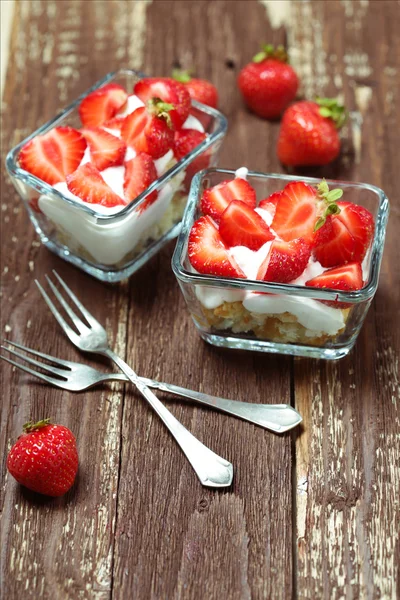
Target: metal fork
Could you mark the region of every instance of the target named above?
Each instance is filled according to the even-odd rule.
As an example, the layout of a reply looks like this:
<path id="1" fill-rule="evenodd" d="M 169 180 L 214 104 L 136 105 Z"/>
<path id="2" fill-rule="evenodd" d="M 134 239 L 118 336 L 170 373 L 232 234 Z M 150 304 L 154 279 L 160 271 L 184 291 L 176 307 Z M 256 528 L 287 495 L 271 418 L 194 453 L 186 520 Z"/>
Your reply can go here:
<path id="1" fill-rule="evenodd" d="M 140 377 L 141 381 L 147 386 L 190 399 L 196 402 L 246 420 L 277 433 L 282 433 L 291 429 L 299 424 L 302 420 L 300 414 L 289 405 L 285 404 L 270 405 L 236 401 L 213 396 L 174 385 Z M 37 360 L 5 346 L 1 346 L 2 349 L 34 366 L 44 369 L 49 375 L 30 368 L 0 354 L 0 358 L 25 371 L 57 387 L 71 391 L 83 391 L 99 383 L 110 381 L 129 381 L 125 374 L 101 372 L 93 367 L 76 362 L 64 360 L 37 351 L 11 341 L 6 340 L 6 344 L 53 363 L 52 365 Z"/>
<path id="2" fill-rule="evenodd" d="M 46 303 L 71 342 L 82 351 L 103 355 L 112 360 L 135 386 L 159 416 L 175 439 L 188 459 L 202 484 L 209 487 L 225 487 L 231 484 L 233 477 L 233 467 L 231 463 L 213 452 L 198 440 L 173 416 L 157 397 L 127 364 L 114 352 L 109 347 L 106 331 L 92 315 L 82 304 L 57 273 L 53 271 L 59 283 L 85 319 L 87 324 L 75 313 L 46 274 L 46 279 L 52 291 L 79 333 L 75 332 L 65 320 L 39 282 L 35 281 Z"/>

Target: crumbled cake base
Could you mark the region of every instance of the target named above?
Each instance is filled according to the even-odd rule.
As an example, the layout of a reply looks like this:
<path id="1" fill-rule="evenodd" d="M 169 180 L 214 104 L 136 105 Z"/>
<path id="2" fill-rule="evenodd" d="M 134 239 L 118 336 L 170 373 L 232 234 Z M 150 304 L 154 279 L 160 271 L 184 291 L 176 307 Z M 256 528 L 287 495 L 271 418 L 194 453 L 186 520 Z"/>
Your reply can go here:
<path id="1" fill-rule="evenodd" d="M 311 332 L 299 322 L 296 316 L 288 312 L 277 314 L 262 314 L 249 312 L 239 300 L 235 302 L 225 302 L 214 309 L 202 308 L 204 316 L 210 326 L 217 330 L 230 330 L 233 334 L 244 333 L 253 333 L 258 338 L 267 341 L 278 343 L 292 343 L 316 346 L 323 346 L 329 341 L 334 341 L 340 333 L 344 332 L 344 327 L 334 336 L 326 334 L 315 335 L 315 332 Z M 342 312 L 345 322 L 348 316 L 349 309 L 344 309 Z"/>

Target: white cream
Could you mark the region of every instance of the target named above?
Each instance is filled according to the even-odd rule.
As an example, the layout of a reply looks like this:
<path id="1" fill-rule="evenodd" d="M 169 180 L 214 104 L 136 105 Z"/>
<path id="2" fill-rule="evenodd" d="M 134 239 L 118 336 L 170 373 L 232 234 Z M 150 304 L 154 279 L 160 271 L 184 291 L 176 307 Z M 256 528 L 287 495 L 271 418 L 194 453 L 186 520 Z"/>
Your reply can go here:
<path id="1" fill-rule="evenodd" d="M 239 167 L 235 172 L 235 178 L 240 178 L 246 180 L 247 180 L 248 170 L 246 167 Z"/>
<path id="2" fill-rule="evenodd" d="M 204 132 L 204 129 L 201 123 L 197 118 L 192 115 L 189 115 L 185 122 L 183 123 L 182 128 L 185 129 L 193 129 L 198 131 L 202 133 Z"/>

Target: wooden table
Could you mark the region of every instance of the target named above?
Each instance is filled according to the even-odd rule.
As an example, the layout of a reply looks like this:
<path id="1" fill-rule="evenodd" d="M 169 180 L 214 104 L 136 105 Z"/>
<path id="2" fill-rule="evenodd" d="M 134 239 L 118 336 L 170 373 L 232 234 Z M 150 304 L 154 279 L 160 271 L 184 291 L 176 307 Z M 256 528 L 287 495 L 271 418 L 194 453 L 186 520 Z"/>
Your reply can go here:
<path id="1" fill-rule="evenodd" d="M 2 149 L 7 151 L 106 73 L 124 65 L 156 75 L 169 75 L 172 65 L 196 66 L 198 74 L 218 83 L 221 109 L 229 119 L 229 131 L 221 153 L 220 166 L 235 167 L 245 164 L 256 171 L 283 172 L 274 151 L 279 125 L 261 120 L 245 111 L 236 87 L 236 74 L 263 41 L 287 43 L 305 95 L 342 95 L 354 117 L 345 129 L 343 155 L 336 164 L 312 174 L 369 182 L 383 188 L 393 203 L 379 289 L 351 356 L 336 363 L 263 354 L 218 350 L 200 341 L 170 268 L 173 242 L 129 281 L 113 286 L 100 283 L 55 257 L 41 245 L 6 174 L 2 182 L 2 333 L 11 339 L 75 361 L 82 358 L 67 342 L 38 294 L 34 281 L 55 267 L 107 327 L 116 350 L 142 374 L 223 396 L 259 402 L 289 402 L 303 414 L 304 425 L 292 435 L 278 436 L 244 422 L 168 398 L 172 411 L 198 438 L 235 464 L 235 481 L 230 489 L 214 492 L 201 487 L 186 460 L 160 422 L 132 388 L 105 386 L 83 394 L 69 394 L 31 381 L 29 377 L 4 365 L 1 438 L 3 451 L 1 557 L 3 598 L 190 599 L 308 598 L 323 599 L 394 599 L 400 595 L 399 562 L 400 492 L 399 337 L 400 270 L 398 232 L 400 227 L 399 180 L 400 3 L 396 1 L 263 2 L 247 1 L 163 1 L 145 2 L 69 0 L 51 1 L 16 1 L 3 108 Z M 77 436 L 80 458 L 79 478 L 73 489 L 63 498 L 47 501 L 19 487 L 5 471 L 5 454 L 28 418 L 45 415 L 70 427 Z"/>

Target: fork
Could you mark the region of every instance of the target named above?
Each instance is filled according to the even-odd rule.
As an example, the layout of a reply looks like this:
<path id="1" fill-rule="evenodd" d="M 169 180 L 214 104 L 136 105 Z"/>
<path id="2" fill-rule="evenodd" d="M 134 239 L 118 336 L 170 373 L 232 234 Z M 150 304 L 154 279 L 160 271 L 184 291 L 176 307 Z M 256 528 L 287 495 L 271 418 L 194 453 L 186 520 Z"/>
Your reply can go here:
<path id="1" fill-rule="evenodd" d="M 227 487 L 232 483 L 233 475 L 233 466 L 230 462 L 214 453 L 196 438 L 174 417 L 149 388 L 125 362 L 113 351 L 109 347 L 107 333 L 102 326 L 82 304 L 57 273 L 53 271 L 59 283 L 85 319 L 88 325 L 75 313 L 46 274 L 46 279 L 52 291 L 79 333 L 75 332 L 65 320 L 39 282 L 34 280 L 47 305 L 71 342 L 82 351 L 99 354 L 107 357 L 115 363 L 144 397 L 161 419 L 176 441 L 189 461 L 203 486 L 211 487 Z"/>
<path id="2" fill-rule="evenodd" d="M 222 411 L 278 433 L 282 433 L 291 429 L 299 424 L 302 419 L 299 413 L 288 404 L 256 404 L 225 399 L 194 391 L 171 384 L 156 381 L 151 379 L 140 377 L 141 381 L 147 386 L 181 396 Z M 99 383 L 110 381 L 130 381 L 123 373 L 105 373 L 87 365 L 76 362 L 64 360 L 37 351 L 11 341 L 6 340 L 7 344 L 53 363 L 52 365 L 34 359 L 8 347 L 1 345 L 2 349 L 34 366 L 44 369 L 49 375 L 28 367 L 0 354 L 0 358 L 32 375 L 60 388 L 75 392 L 85 390 Z"/>

